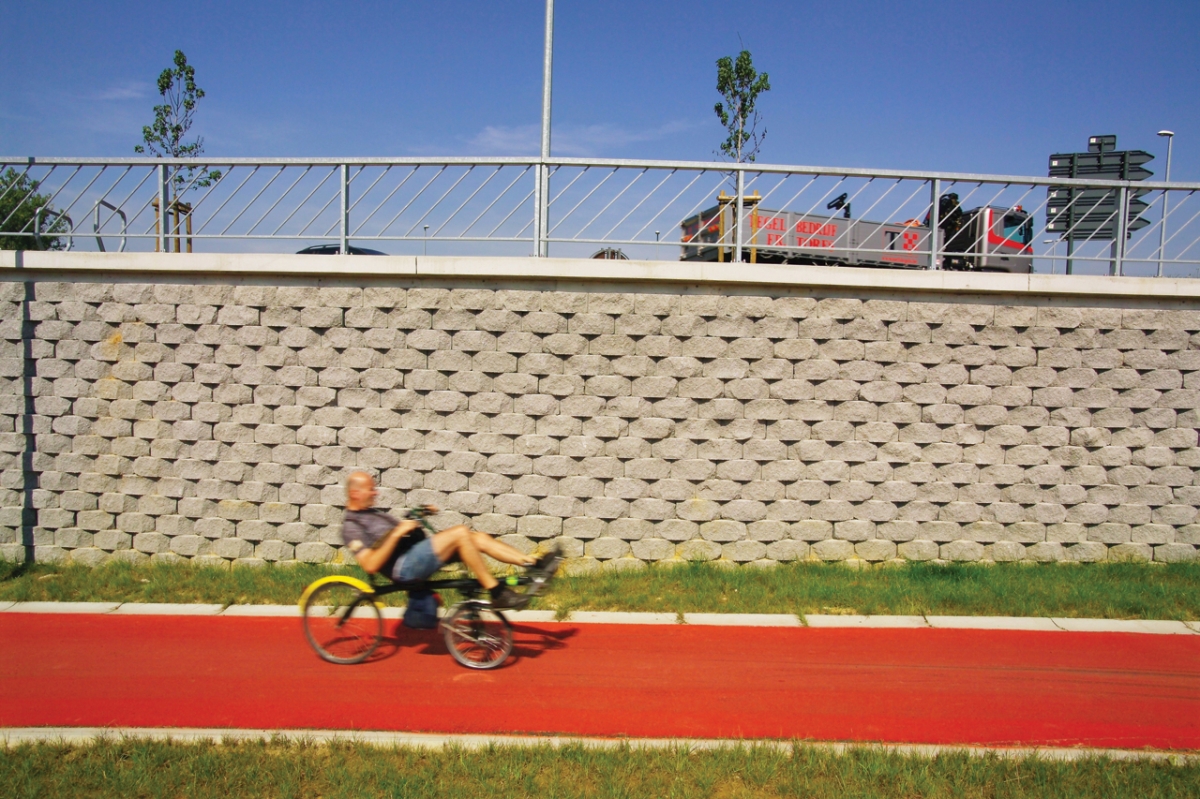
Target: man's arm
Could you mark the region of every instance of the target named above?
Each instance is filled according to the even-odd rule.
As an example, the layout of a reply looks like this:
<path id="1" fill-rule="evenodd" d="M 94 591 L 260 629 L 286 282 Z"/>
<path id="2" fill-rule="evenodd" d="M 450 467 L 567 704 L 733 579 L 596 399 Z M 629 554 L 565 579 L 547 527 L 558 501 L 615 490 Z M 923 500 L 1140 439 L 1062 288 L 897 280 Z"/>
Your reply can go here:
<path id="1" fill-rule="evenodd" d="M 357 561 L 364 570 L 371 574 L 378 573 L 393 553 L 400 540 L 410 532 L 418 527 L 419 523 L 413 520 L 403 520 L 385 536 L 372 548 L 360 548 L 353 553 Z"/>

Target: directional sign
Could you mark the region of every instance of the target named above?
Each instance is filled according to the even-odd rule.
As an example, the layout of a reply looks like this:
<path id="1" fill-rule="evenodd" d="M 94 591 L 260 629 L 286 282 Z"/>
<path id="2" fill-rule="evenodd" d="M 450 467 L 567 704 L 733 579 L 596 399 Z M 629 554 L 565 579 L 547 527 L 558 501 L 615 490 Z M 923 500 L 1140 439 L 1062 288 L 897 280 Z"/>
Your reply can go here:
<path id="1" fill-rule="evenodd" d="M 1153 160 L 1154 156 L 1148 152 L 1138 150 L 1095 153 L 1068 153 L 1051 155 L 1049 161 L 1049 177 L 1083 178 L 1087 177 L 1116 180 L 1144 180 L 1154 174 L 1141 165 Z"/>
<path id="2" fill-rule="evenodd" d="M 1047 232 L 1063 234 L 1071 239 L 1112 240 L 1117 234 L 1119 191 L 1115 189 L 1098 189 L 1067 187 L 1050 187 L 1047 191 Z M 1155 157 L 1142 150 L 1116 151 L 1116 135 L 1090 136 L 1087 153 L 1052 154 L 1049 159 L 1049 177 L 1090 178 L 1108 180 L 1143 180 L 1154 174 L 1143 166 Z M 1150 206 L 1140 198 L 1148 194 L 1149 190 L 1129 190 L 1127 194 L 1126 234 L 1151 224 L 1142 216 Z"/>
<path id="3" fill-rule="evenodd" d="M 1048 190 L 1047 213 L 1052 219 L 1068 213 L 1076 217 L 1090 214 L 1108 216 L 1115 215 L 1119 192 L 1114 190 L 1054 187 Z M 1131 220 L 1141 215 L 1149 208 L 1149 204 L 1139 198 L 1149 194 L 1149 190 L 1129 191 L 1128 215 Z"/>

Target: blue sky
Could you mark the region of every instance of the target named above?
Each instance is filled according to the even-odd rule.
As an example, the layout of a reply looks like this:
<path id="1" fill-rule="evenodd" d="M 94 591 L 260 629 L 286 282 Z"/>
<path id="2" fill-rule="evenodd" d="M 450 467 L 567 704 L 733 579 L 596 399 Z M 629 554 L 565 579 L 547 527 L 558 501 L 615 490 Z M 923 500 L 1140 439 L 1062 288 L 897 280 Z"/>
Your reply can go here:
<path id="1" fill-rule="evenodd" d="M 1085 149 L 1087 135 L 1117 133 L 1121 149 L 1145 148 L 1160 157 L 1149 167 L 1160 176 L 1166 148 L 1154 132 L 1165 127 L 1176 131 L 1172 178 L 1200 181 L 1200 37 L 1200 2 L 815 2 L 759 0 L 731 19 L 732 2 L 557 1 L 553 153 L 564 156 L 711 160 L 723 133 L 715 117 L 715 59 L 747 47 L 774 87 L 759 102 L 767 132 L 760 162 L 1044 175 L 1049 153 Z M 43 4 L 2 0 L 0 7 L 8 34 L 0 58 L 0 156 L 130 156 L 156 98 L 153 81 L 178 47 L 186 52 L 206 93 L 193 131 L 204 136 L 208 156 L 298 156 L 513 155 L 537 153 L 544 2 L 540 0 L 412 2 L 58 2 L 51 14 Z"/>

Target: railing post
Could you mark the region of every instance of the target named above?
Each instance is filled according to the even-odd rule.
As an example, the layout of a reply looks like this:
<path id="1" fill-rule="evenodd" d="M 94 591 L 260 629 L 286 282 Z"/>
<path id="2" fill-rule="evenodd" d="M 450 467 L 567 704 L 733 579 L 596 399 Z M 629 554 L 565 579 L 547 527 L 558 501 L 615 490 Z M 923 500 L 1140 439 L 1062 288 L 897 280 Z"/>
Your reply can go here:
<path id="1" fill-rule="evenodd" d="M 339 215 L 340 239 L 339 252 L 343 255 L 349 254 L 349 244 L 348 240 L 349 232 L 349 164 L 341 164 L 339 168 L 340 172 L 340 204 Z"/>
<path id="2" fill-rule="evenodd" d="M 168 226 L 170 202 L 169 197 L 169 167 L 165 164 L 160 164 L 158 168 L 158 197 L 159 203 L 158 250 L 163 253 L 168 252 L 167 243 L 169 239 L 167 231 Z"/>
<path id="3" fill-rule="evenodd" d="M 745 188 L 744 183 L 745 172 L 739 168 L 737 172 L 735 208 L 735 249 L 733 263 L 743 263 L 742 251 L 744 239 L 743 232 L 744 192 Z"/>
<path id="4" fill-rule="evenodd" d="M 929 216 L 930 228 L 930 252 L 928 269 L 933 270 L 938 269 L 938 239 L 940 231 L 940 179 L 931 179 L 931 208 Z"/>
<path id="5" fill-rule="evenodd" d="M 534 191 L 533 230 L 533 257 L 543 257 L 543 243 L 542 238 L 544 209 L 543 204 L 542 164 L 540 162 L 535 166 L 534 175 L 535 184 Z"/>
<path id="6" fill-rule="evenodd" d="M 1112 247 L 1112 260 L 1110 266 L 1110 274 L 1116 276 L 1122 275 L 1125 250 L 1125 244 L 1127 221 L 1127 212 L 1129 191 L 1127 186 L 1122 186 L 1118 191 L 1117 215 L 1115 236 Z"/>

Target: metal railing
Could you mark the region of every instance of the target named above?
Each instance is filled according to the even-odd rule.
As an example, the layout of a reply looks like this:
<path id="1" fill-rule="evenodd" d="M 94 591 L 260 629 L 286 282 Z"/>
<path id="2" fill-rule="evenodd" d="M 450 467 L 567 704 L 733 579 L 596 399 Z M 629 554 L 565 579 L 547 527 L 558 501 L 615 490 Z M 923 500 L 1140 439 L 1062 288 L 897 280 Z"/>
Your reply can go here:
<path id="1" fill-rule="evenodd" d="M 158 251 L 280 252 L 323 244 L 343 252 L 366 247 L 395 254 L 587 257 L 601 250 L 649 260 L 703 259 L 808 263 L 856 263 L 917 268 L 991 268 L 989 259 L 1003 254 L 1008 270 L 1200 278 L 1200 184 L 1116 181 L 751 164 L 556 158 L 234 159 L 201 162 L 155 159 L 0 158 L 0 232 L 5 248 L 107 250 Z M 947 222 L 977 208 L 1028 215 L 1028 228 L 982 234 L 953 233 Z M 975 248 L 976 260 L 960 257 L 964 242 Z M 797 232 L 823 230 L 822 238 Z"/>

